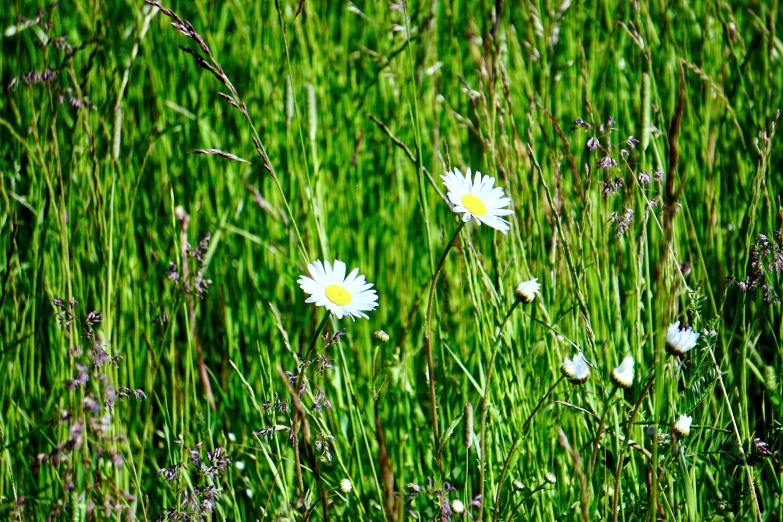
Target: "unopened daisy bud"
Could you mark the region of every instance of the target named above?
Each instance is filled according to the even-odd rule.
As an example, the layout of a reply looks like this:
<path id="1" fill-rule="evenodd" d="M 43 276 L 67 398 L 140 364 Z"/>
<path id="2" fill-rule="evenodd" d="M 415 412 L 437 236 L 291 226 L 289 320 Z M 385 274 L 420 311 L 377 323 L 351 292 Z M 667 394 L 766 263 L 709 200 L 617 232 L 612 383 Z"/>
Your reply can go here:
<path id="1" fill-rule="evenodd" d="M 525 303 L 531 303 L 535 299 L 535 295 L 539 293 L 541 285 L 537 282 L 537 278 L 532 278 L 531 280 L 520 283 L 514 290 L 515 297 L 519 300 Z"/>
<path id="2" fill-rule="evenodd" d="M 463 443 L 466 449 L 468 449 L 472 446 L 473 438 L 474 419 L 472 403 L 468 402 L 465 406 L 464 419 L 465 420 L 463 436 Z"/>
<path id="3" fill-rule="evenodd" d="M 515 490 L 520 491 L 524 489 L 525 487 L 523 483 L 519 480 L 515 480 L 512 482 L 512 486 L 513 486 Z"/>
<path id="4" fill-rule="evenodd" d="M 681 331 L 679 320 L 668 327 L 666 338 L 666 349 L 669 354 L 680 357 L 684 355 L 693 348 L 695 347 L 700 335 L 698 332 L 694 332 L 691 327 L 686 324 Z"/>
<path id="5" fill-rule="evenodd" d="M 629 355 L 622 361 L 620 365 L 613 369 L 611 373 L 611 379 L 614 384 L 621 388 L 626 389 L 630 388 L 633 384 L 634 376 L 634 357 Z"/>
<path id="6" fill-rule="evenodd" d="M 561 372 L 569 381 L 575 384 L 580 384 L 586 382 L 590 374 L 590 368 L 582 353 L 578 353 L 572 361 L 568 356 L 560 366 Z"/>
<path id="7" fill-rule="evenodd" d="M 683 438 L 687 437 L 689 434 L 692 421 L 692 417 L 687 415 L 680 415 L 673 427 L 674 432 L 678 435 Z"/>
<path id="8" fill-rule="evenodd" d="M 464 503 L 457 499 L 454 499 L 451 504 L 451 508 L 454 512 L 458 514 L 462 514 L 464 512 L 465 508 Z"/>
<path id="9" fill-rule="evenodd" d="M 554 473 L 550 472 L 546 472 L 545 475 L 545 481 L 551 484 L 555 484 L 557 481 L 557 479 Z"/>
<path id="10" fill-rule="evenodd" d="M 345 478 L 346 479 L 341 480 L 339 484 L 339 486 L 342 492 L 346 494 L 350 493 L 352 489 L 352 483 L 349 479 Z"/>
<path id="11" fill-rule="evenodd" d="M 375 339 L 383 343 L 384 343 L 388 342 L 390 338 L 388 334 L 384 331 L 383 330 L 379 330 L 375 332 L 374 331 L 373 335 Z"/>

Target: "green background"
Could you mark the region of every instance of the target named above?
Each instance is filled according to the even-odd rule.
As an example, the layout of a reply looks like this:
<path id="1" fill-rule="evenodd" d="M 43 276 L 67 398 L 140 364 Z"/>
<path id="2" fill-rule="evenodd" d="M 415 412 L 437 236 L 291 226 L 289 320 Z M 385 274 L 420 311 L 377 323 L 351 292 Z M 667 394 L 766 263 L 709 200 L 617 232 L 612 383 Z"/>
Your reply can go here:
<path id="1" fill-rule="evenodd" d="M 682 2 L 356 2 L 291 2 L 179 2 L 169 5 L 203 37 L 212 57 L 143 2 L 64 1 L 54 8 L 30 2 L 13 0 L 0 9 L 0 246 L 0 516 L 43 521 L 61 502 L 61 518 L 104 517 L 154 519 L 211 482 L 195 471 L 188 449 L 225 448 L 234 461 L 213 483 L 222 489 L 214 520 L 301 519 L 324 490 L 332 519 L 358 520 L 433 518 L 446 503 L 459 498 L 476 520 L 612 520 L 613 492 L 620 495 L 618 520 L 759 520 L 783 518 L 781 466 L 753 442 L 758 437 L 781 451 L 781 305 L 726 282 L 753 273 L 754 246 L 763 232 L 772 244 L 754 270 L 775 290 L 783 260 L 774 231 L 783 228 L 781 149 L 773 133 L 783 88 L 778 2 Z M 323 314 L 307 303 L 295 280 L 313 259 L 342 259 L 376 285 L 380 305 L 369 319 L 328 324 L 346 331 L 339 343 L 322 350 L 334 366 L 313 380 L 303 399 L 314 440 L 302 444 L 305 494 L 299 502 L 290 430 L 293 412 L 282 371 L 294 372 Z M 440 196 L 440 176 L 451 166 L 491 174 L 514 202 L 509 235 L 469 223 L 446 260 L 433 313 L 436 397 L 442 442 L 433 442 L 423 332 L 433 268 L 459 221 Z M 503 322 L 489 395 L 484 511 L 470 503 L 480 492 L 477 444 L 465 449 L 465 404 L 474 405 L 477 435 L 490 355 Z M 665 355 L 665 331 L 676 319 L 708 332 L 682 361 Z M 561 362 L 579 347 L 593 367 L 591 379 L 581 387 L 559 380 Z M 183 277 L 184 263 L 213 282 L 202 297 L 187 294 L 168 277 L 170 262 Z M 248 118 L 217 93 L 231 90 L 179 46 L 219 63 L 247 109 Z M 92 369 L 85 320 L 91 310 L 104 314 L 93 335 L 115 363 Z M 629 391 L 613 390 L 608 374 L 629 353 L 636 359 L 636 380 Z M 535 303 L 518 306 L 504 324 L 517 283 L 536 276 L 543 287 Z M 82 442 L 59 465 L 35 464 L 37 454 L 52 456 L 84 420 Z M 654 445 L 656 427 L 666 437 L 680 413 L 694 417 L 690 437 Z M 147 400 L 126 399 L 106 408 L 107 385 L 144 390 Z M 70 326 L 58 327 L 56 298 L 78 300 Z M 457 489 L 411 496 L 411 483 L 427 489 L 427 476 Z M 316 435 L 328 435 L 332 462 L 317 458 Z M 209 232 L 200 260 L 183 255 L 183 242 L 195 246 Z M 180 477 L 168 484 L 155 472 L 184 462 Z M 320 413 L 311 408 L 319 385 L 333 406 Z M 93 375 L 85 386 L 67 387 L 84 363 Z M 188 152 L 218 148 L 250 163 Z M 379 460 L 377 425 L 385 436 L 389 464 Z M 627 232 L 619 234 L 615 217 L 634 211 Z M 383 474 L 391 470 L 393 510 L 388 509 Z M 25 82 L 30 71 L 56 73 L 49 81 Z M 259 138 L 275 175 L 266 170 L 252 137 Z M 289 406 L 283 413 L 263 406 L 275 395 Z M 638 182 L 640 172 L 664 174 L 648 186 Z M 616 193 L 604 196 L 604 181 L 620 178 Z M 189 214 L 186 239 L 175 208 Z M 618 162 L 617 168 L 597 168 L 607 154 Z M 98 413 L 84 410 L 88 397 L 98 398 Z M 599 137 L 603 151 L 586 148 L 590 136 Z M 371 332 L 384 329 L 391 341 L 380 344 Z M 354 483 L 349 495 L 337 489 L 345 477 Z M 324 517 L 322 501 L 310 513 L 315 520 Z M 278 425 L 273 438 L 255 433 Z M 90 424 L 109 412 L 102 430 Z M 580 116 L 590 128 L 571 129 Z M 621 484 L 614 480 L 622 452 Z M 615 130 L 599 130 L 612 116 Z M 441 445 L 443 475 L 435 462 Z"/>

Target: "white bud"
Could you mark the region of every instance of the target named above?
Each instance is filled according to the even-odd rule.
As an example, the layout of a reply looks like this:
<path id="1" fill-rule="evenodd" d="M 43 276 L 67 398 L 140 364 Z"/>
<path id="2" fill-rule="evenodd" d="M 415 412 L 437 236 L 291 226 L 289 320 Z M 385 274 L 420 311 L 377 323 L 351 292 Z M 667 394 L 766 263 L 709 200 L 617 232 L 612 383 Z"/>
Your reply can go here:
<path id="1" fill-rule="evenodd" d="M 514 292 L 517 299 L 525 303 L 531 303 L 535 299 L 535 295 L 539 293 L 541 286 L 538 282 L 537 278 L 532 278 L 532 279 L 521 283 L 516 287 Z"/>
<path id="2" fill-rule="evenodd" d="M 680 415 L 673 427 L 674 432 L 681 437 L 684 438 L 688 436 L 690 432 L 690 428 L 692 423 L 692 417 L 687 415 Z"/>
<path id="3" fill-rule="evenodd" d="M 619 387 L 626 389 L 630 388 L 633 384 L 634 376 L 634 361 L 633 356 L 628 355 L 618 367 L 614 368 L 610 376 L 612 381 Z"/>

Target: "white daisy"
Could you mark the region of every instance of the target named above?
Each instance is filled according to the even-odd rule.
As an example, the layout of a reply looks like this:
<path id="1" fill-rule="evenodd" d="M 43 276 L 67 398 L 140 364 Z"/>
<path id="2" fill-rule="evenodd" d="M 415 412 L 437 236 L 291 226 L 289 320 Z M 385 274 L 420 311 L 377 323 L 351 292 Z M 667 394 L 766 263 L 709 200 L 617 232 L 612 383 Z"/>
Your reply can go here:
<path id="1" fill-rule="evenodd" d="M 625 389 L 629 388 L 633 385 L 634 375 L 634 357 L 630 355 L 625 358 L 618 367 L 614 368 L 610 375 L 611 379 L 617 386 Z"/>
<path id="2" fill-rule="evenodd" d="M 691 327 L 686 324 L 682 330 L 680 328 L 680 320 L 669 326 L 666 336 L 666 349 L 671 355 L 682 356 L 696 346 L 700 334 L 693 331 Z"/>
<path id="3" fill-rule="evenodd" d="M 674 432 L 683 438 L 687 437 L 689 435 L 692 422 L 692 417 L 687 415 L 680 415 L 673 427 Z"/>
<path id="4" fill-rule="evenodd" d="M 339 486 L 342 492 L 346 494 L 349 493 L 352 489 L 352 484 L 350 480 L 346 478 L 340 481 Z"/>
<path id="5" fill-rule="evenodd" d="M 471 180 L 471 171 L 469 167 L 464 177 L 458 168 L 441 176 L 448 191 L 448 196 L 453 205 L 453 212 L 463 214 L 463 221 L 467 222 L 474 216 L 479 224 L 485 224 L 506 234 L 509 228 L 508 221 L 500 217 L 513 214 L 512 210 L 505 208 L 511 203 L 511 199 L 504 196 L 504 190 L 500 187 L 494 187 L 495 178 L 488 176 L 482 176 L 480 172 L 475 172 L 475 177 Z"/>
<path id="6" fill-rule="evenodd" d="M 535 299 L 535 295 L 539 293 L 541 286 L 538 282 L 537 278 L 532 278 L 531 280 L 520 283 L 515 289 L 514 291 L 516 298 L 525 303 L 531 303 Z"/>
<path id="7" fill-rule="evenodd" d="M 590 368 L 583 354 L 579 352 L 572 360 L 567 356 L 560 368 L 563 375 L 571 382 L 575 384 L 580 384 L 586 382 L 590 374 Z"/>
<path id="8" fill-rule="evenodd" d="M 374 310 L 377 306 L 377 293 L 372 288 L 373 284 L 366 282 L 364 275 L 358 275 L 359 269 L 355 268 L 346 278 L 346 266 L 344 262 L 335 259 L 334 267 L 327 261 L 316 260 L 314 263 L 308 264 L 308 269 L 312 278 L 304 275 L 300 276 L 298 283 L 305 293 L 310 294 L 306 301 L 308 303 L 314 303 L 318 306 L 324 306 L 339 319 L 347 315 L 353 319 L 357 317 L 369 318 L 364 312 Z"/>
<path id="9" fill-rule="evenodd" d="M 454 512 L 458 514 L 462 514 L 464 512 L 465 508 L 463 502 L 458 499 L 454 499 L 451 504 L 451 508 Z"/>

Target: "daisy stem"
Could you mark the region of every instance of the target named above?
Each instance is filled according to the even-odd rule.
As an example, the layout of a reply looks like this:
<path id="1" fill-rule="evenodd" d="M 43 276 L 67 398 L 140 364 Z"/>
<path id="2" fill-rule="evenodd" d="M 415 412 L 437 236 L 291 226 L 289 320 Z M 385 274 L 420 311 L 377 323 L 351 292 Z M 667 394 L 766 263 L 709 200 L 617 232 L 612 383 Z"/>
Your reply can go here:
<path id="1" fill-rule="evenodd" d="M 434 447 L 438 449 L 440 445 L 437 415 L 435 388 L 434 365 L 433 361 L 432 340 L 432 313 L 434 305 L 435 291 L 439 275 L 444 265 L 447 255 L 453 246 L 460 232 L 467 222 L 462 221 L 457 228 L 446 246 L 444 250 L 432 279 L 427 309 L 426 324 L 426 328 L 424 339 L 427 358 L 430 391 L 431 411 L 432 429 L 434 440 Z M 436 460 L 439 472 L 442 474 L 440 454 L 440 450 L 436 449 Z"/>
<path id="2" fill-rule="evenodd" d="M 490 361 L 487 370 L 487 374 L 486 381 L 484 385 L 484 393 L 481 408 L 480 431 L 480 495 L 483 500 L 484 497 L 485 475 L 486 451 L 486 423 L 491 389 L 490 385 L 493 372 L 494 363 L 501 344 L 502 334 L 505 326 L 513 312 L 521 301 L 517 299 L 511 306 L 507 312 L 497 332 Z"/>
<path id="3" fill-rule="evenodd" d="M 309 345 L 304 357 L 300 362 L 302 368 L 297 379 L 296 387 L 293 392 L 298 394 L 303 382 L 307 363 L 318 340 L 322 331 L 332 313 L 327 312 L 321 321 Z M 304 489 L 298 440 L 294 442 L 294 451 L 297 485 L 301 495 L 304 495 Z M 299 423 L 296 423 L 298 432 Z M 303 418 L 301 422 L 305 422 Z"/>
<path id="4" fill-rule="evenodd" d="M 542 490 L 546 488 L 546 483 L 540 485 L 525 495 L 523 497 L 517 504 L 511 514 L 508 518 L 508 520 L 514 520 L 515 515 L 526 500 L 532 497 L 533 495 Z"/>
<path id="5" fill-rule="evenodd" d="M 498 510 L 500 490 L 504 480 L 505 474 L 509 466 L 511 459 L 522 440 L 535 415 L 544 404 L 548 398 L 559 384 L 563 381 L 565 377 L 561 375 L 558 379 L 541 398 L 526 420 L 522 427 L 518 436 L 514 441 L 504 462 L 499 479 L 495 496 L 492 522 L 496 522 L 498 514 Z M 489 508 L 488 504 L 482 496 L 482 509 Z M 481 447 L 482 456 L 486 450 Z M 538 487 L 533 493 L 539 489 Z"/>
<path id="6" fill-rule="evenodd" d="M 594 443 L 593 454 L 591 457 L 588 475 L 591 476 L 594 469 L 599 451 L 600 441 L 605 425 L 606 417 L 609 410 L 609 402 L 614 396 L 618 387 L 613 384 L 610 393 L 604 398 L 603 411 Z"/>
<path id="7" fill-rule="evenodd" d="M 302 362 L 306 364 L 310 357 L 319 337 L 329 318 L 332 313 L 327 311 L 319 324 L 315 333 L 311 340 Z M 302 383 L 304 376 L 304 371 L 302 371 L 298 377 L 297 384 L 297 391 Z"/>
<path id="8" fill-rule="evenodd" d="M 612 522 L 617 522 L 619 513 L 618 510 L 618 502 L 621 495 L 621 474 L 625 455 L 628 444 L 621 445 L 619 458 L 617 460 L 617 464 L 615 472 L 615 493 L 612 500 Z M 653 371 L 648 378 L 647 382 L 641 393 L 637 402 L 627 423 L 627 429 L 626 440 L 630 440 L 631 430 L 633 428 L 637 413 L 641 407 L 643 399 L 655 382 L 655 374 Z M 653 453 L 654 457 L 651 462 L 656 462 L 657 454 Z M 652 447 L 657 449 L 657 443 Z M 653 467 L 653 468 L 657 474 L 657 468 Z"/>

